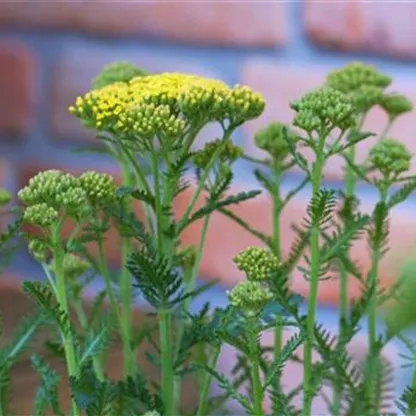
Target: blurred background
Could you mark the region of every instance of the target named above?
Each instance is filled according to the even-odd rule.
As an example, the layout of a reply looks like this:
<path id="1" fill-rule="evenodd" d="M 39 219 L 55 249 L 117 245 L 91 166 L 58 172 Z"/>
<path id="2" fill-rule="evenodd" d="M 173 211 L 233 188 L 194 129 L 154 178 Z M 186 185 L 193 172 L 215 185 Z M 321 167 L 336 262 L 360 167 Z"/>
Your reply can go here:
<path id="1" fill-rule="evenodd" d="M 92 168 L 118 174 L 114 164 L 102 154 L 73 152 L 98 145 L 92 133 L 80 127 L 79 121 L 69 114 L 67 109 L 77 96 L 87 91 L 93 78 L 106 64 L 119 60 L 127 60 L 151 72 L 177 71 L 194 73 L 221 79 L 230 84 L 246 84 L 266 95 L 267 105 L 264 116 L 239 131 L 234 139 L 252 155 L 258 155 L 252 137 L 257 129 L 271 121 L 291 122 L 292 115 L 288 103 L 321 83 L 328 71 L 357 60 L 374 64 L 394 78 L 393 89 L 416 101 L 416 2 L 360 1 L 171 1 L 25 0 L 1 0 L 0 5 L 0 184 L 15 193 L 37 171 L 53 167 L 75 171 Z M 254 239 L 220 214 L 213 217 L 201 270 L 201 279 L 219 278 L 222 284 L 205 296 L 216 305 L 226 304 L 225 288 L 242 277 L 232 264 L 232 256 L 249 245 L 259 245 Z M 381 280 L 386 284 L 393 282 L 416 253 L 416 207 L 414 198 L 393 213 L 391 221 L 391 249 L 383 261 Z M 265 195 L 238 207 L 238 214 L 263 231 L 270 231 L 271 221 L 270 203 Z M 337 323 L 338 283 L 333 280 L 321 284 L 319 320 L 335 330 Z M 8 282 L 26 278 L 42 278 L 42 271 L 22 248 L 3 280 Z M 301 220 L 309 197 L 307 188 L 285 213 L 283 220 L 283 250 L 288 249 L 292 238 L 290 224 Z M 414 112 L 400 118 L 391 131 L 391 136 L 403 140 L 414 153 L 416 149 L 416 116 Z M 237 167 L 236 188 L 257 188 L 250 164 L 241 162 Z M 327 184 L 341 186 L 343 173 L 341 161 L 335 159 L 324 172 Z M 408 380 L 408 374 L 400 371 L 399 345 L 385 352 L 397 368 L 398 392 Z M 367 127 L 375 132 L 383 131 L 387 121 L 381 111 L 376 110 L 368 117 Z M 364 209 L 370 209 L 377 196 L 372 189 L 360 185 L 359 193 Z M 365 243 L 354 248 L 354 254 L 364 271 L 370 264 Z M 109 257 L 116 265 L 118 261 L 117 240 L 111 234 L 106 243 Z M 293 288 L 307 297 L 307 283 L 299 276 L 293 276 Z M 199 242 L 199 226 L 184 235 L 184 245 Z M 289 189 L 302 178 L 294 171 L 285 180 L 284 189 Z M 177 203 L 175 210 L 181 212 L 190 199 L 187 193 Z M 215 139 L 215 128 L 203 135 L 202 140 Z M 356 342 L 359 350 L 365 350 L 365 337 Z M 357 293 L 359 287 L 351 283 L 351 296 Z M 366 155 L 366 145 L 359 148 L 360 158 Z"/>

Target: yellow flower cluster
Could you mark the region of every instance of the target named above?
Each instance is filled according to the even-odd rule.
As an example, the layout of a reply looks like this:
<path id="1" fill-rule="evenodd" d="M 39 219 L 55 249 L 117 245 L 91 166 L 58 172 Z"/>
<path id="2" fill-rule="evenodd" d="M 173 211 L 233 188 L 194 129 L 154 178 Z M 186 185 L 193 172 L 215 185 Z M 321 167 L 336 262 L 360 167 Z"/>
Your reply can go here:
<path id="1" fill-rule="evenodd" d="M 242 86 L 231 88 L 221 81 L 198 76 L 178 73 L 163 73 L 154 75 L 135 77 L 127 83 L 115 83 L 89 92 L 83 97 L 78 97 L 74 106 L 70 106 L 70 112 L 77 116 L 87 125 L 96 129 L 113 133 L 145 138 L 157 135 L 163 138 L 176 137 L 182 133 L 187 123 L 206 123 L 210 121 L 223 121 L 227 120 L 232 123 L 240 124 L 247 120 L 258 117 L 262 112 L 265 105 L 263 97 L 249 88 Z"/>

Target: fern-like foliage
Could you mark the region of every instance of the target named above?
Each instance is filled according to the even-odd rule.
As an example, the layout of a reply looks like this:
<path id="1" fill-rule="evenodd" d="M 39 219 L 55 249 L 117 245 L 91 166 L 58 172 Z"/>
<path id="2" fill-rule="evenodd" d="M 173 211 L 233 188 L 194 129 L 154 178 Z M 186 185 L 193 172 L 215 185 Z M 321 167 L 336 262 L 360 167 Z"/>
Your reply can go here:
<path id="1" fill-rule="evenodd" d="M 388 208 L 390 209 L 399 204 L 405 201 L 416 189 L 416 179 L 414 179 L 407 182 L 398 190 L 394 193 L 392 195 L 389 200 L 388 204 Z"/>
<path id="2" fill-rule="evenodd" d="M 127 266 L 135 280 L 134 286 L 138 288 L 147 301 L 156 308 L 168 305 L 173 305 L 180 294 L 182 294 L 181 290 L 182 286 L 182 279 L 179 271 L 173 269 L 168 260 L 158 253 L 150 252 L 145 248 L 132 254 L 128 261 Z"/>
<path id="3" fill-rule="evenodd" d="M 380 202 L 375 206 L 372 216 L 372 220 L 370 226 L 368 230 L 368 244 L 372 250 L 380 250 L 383 255 L 386 252 L 388 247 L 389 225 L 389 210 L 387 204 Z"/>
<path id="4" fill-rule="evenodd" d="M 206 216 L 211 214 L 215 211 L 225 208 L 232 205 L 236 205 L 240 203 L 254 198 L 262 192 L 258 190 L 252 190 L 254 191 L 241 192 L 235 195 L 232 195 L 220 200 L 214 199 L 209 199 L 205 206 L 197 211 L 191 216 L 183 227 L 183 228 L 178 230 L 178 235 L 187 227 L 194 222 Z"/>
<path id="5" fill-rule="evenodd" d="M 12 414 L 12 411 L 10 407 L 11 393 L 11 373 L 13 368 L 17 363 L 18 361 L 27 350 L 37 331 L 43 322 L 45 317 L 41 314 L 34 314 L 24 318 L 16 329 L 11 339 L 0 351 L 0 414 L 7 415 Z M 0 336 L 1 334 L 2 325 L 0 325 Z"/>
<path id="6" fill-rule="evenodd" d="M 103 416 L 122 415 L 131 416 L 144 413 L 151 410 L 156 410 L 163 415 L 163 405 L 159 396 L 151 394 L 148 388 L 146 380 L 142 378 L 139 374 L 134 378 L 129 378 L 122 382 L 115 382 L 108 380 L 101 382 L 96 378 L 91 366 L 86 366 L 80 369 L 80 376 L 70 378 L 71 389 L 74 399 L 82 411 L 88 416 Z"/>
<path id="7" fill-rule="evenodd" d="M 69 335 L 73 329 L 68 315 L 60 307 L 56 302 L 55 297 L 48 284 L 43 282 L 33 282 L 25 281 L 22 286 L 23 291 L 32 298 L 41 310 L 50 321 L 55 323 L 59 329 L 64 334 Z"/>
<path id="8" fill-rule="evenodd" d="M 82 350 L 80 354 L 79 366 L 83 366 L 90 362 L 94 357 L 99 356 L 108 350 L 111 346 L 113 339 L 112 335 L 113 333 L 113 328 L 111 324 L 104 324 L 100 330 L 95 333 L 91 332 L 89 333 L 84 341 L 84 345 Z"/>
<path id="9" fill-rule="evenodd" d="M 308 217 L 304 221 L 307 226 L 311 228 L 321 229 L 324 230 L 331 225 L 331 221 L 336 205 L 336 191 L 329 189 L 321 189 L 317 194 L 313 196 L 307 208 Z"/>
<path id="10" fill-rule="evenodd" d="M 58 373 L 47 364 L 45 360 L 35 354 L 31 358 L 32 365 L 39 375 L 41 380 L 41 383 L 37 390 L 35 399 L 34 416 L 43 416 L 47 409 L 51 409 L 56 416 L 63 416 L 64 413 L 59 404 L 58 399 L 58 390 L 61 379 Z"/>
<path id="11" fill-rule="evenodd" d="M 396 404 L 399 410 L 403 415 L 408 416 L 413 415 L 416 410 L 416 390 L 412 387 L 408 386 L 403 392 L 398 401 L 396 401 Z"/>

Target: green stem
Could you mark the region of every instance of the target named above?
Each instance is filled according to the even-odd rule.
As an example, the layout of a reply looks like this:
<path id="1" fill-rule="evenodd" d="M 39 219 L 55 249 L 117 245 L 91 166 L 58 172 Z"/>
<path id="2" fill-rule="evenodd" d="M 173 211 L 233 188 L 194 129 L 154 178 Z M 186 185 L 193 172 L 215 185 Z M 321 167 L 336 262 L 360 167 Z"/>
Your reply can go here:
<path id="1" fill-rule="evenodd" d="M 172 359 L 171 336 L 171 316 L 169 310 L 163 309 L 163 308 L 159 310 L 159 321 L 160 341 L 161 351 L 162 373 L 162 394 L 164 405 L 164 415 L 173 415 L 172 411 L 173 385 L 173 364 Z"/>
<path id="2" fill-rule="evenodd" d="M 276 164 L 273 168 L 274 184 L 275 188 L 272 196 L 273 204 L 273 240 L 274 254 L 280 263 L 281 260 L 281 237 L 280 235 L 281 229 L 280 225 L 282 208 L 282 202 L 280 192 L 280 172 L 279 168 Z M 280 355 L 282 346 L 282 320 L 280 316 L 276 316 L 276 324 L 274 330 L 274 360 L 277 361 Z M 276 396 L 279 394 L 280 388 L 280 381 L 278 376 L 276 376 L 272 385 L 272 389 Z M 280 410 L 273 404 L 273 412 L 276 413 Z"/>
<path id="3" fill-rule="evenodd" d="M 208 214 L 204 219 L 199 247 L 193 267 L 189 277 L 185 282 L 186 288 L 186 292 L 191 291 L 195 286 L 198 275 L 199 268 L 201 263 L 202 259 L 203 252 L 206 240 L 210 217 Z M 185 321 L 181 320 L 179 323 L 177 340 L 175 347 L 175 361 L 179 354 L 181 344 L 185 329 Z M 173 400 L 174 406 L 173 410 L 177 410 L 179 403 L 181 390 L 180 385 L 181 378 L 176 376 L 175 375 L 174 382 L 174 395 Z M 191 299 L 189 298 L 184 301 L 184 310 L 188 311 L 190 307 Z"/>
<path id="4" fill-rule="evenodd" d="M 343 266 L 341 269 L 340 306 L 340 319 L 346 320 L 348 313 L 348 274 Z M 357 178 L 352 168 L 348 166 L 346 171 L 345 184 L 345 195 L 348 200 L 354 197 L 356 185 Z M 351 146 L 348 150 L 350 160 L 354 163 L 355 161 L 355 146 Z"/>
<path id="5" fill-rule="evenodd" d="M 194 208 L 197 201 L 209 177 L 210 173 L 218 159 L 219 156 L 223 149 L 223 146 L 219 146 L 214 153 L 206 166 L 193 197 L 184 214 L 178 224 L 177 228 L 180 234 L 186 226 L 189 216 Z M 199 248 L 189 281 L 186 282 L 186 290 L 189 291 L 193 289 L 195 285 L 201 261 L 202 261 L 203 249 L 205 244 L 209 222 L 210 216 L 205 216 L 203 224 Z M 181 393 L 180 378 L 175 376 L 174 381 L 173 412 L 177 411 Z M 182 319 L 179 323 L 178 335 L 175 347 L 175 360 L 178 355 L 185 328 L 185 323 Z M 224 131 L 223 141 L 225 141 L 231 134 L 234 128 L 230 128 Z M 189 309 L 191 300 L 189 297 L 185 302 L 184 307 L 187 312 Z"/>
<path id="6" fill-rule="evenodd" d="M 134 157 L 126 147 L 120 144 L 123 153 L 127 158 L 133 168 L 136 178 L 136 182 L 139 189 L 142 190 L 151 195 L 151 191 L 149 185 L 147 181 L 146 176 L 139 164 Z M 153 233 L 152 213 L 149 207 L 146 203 L 142 202 L 142 206 L 144 211 L 147 222 L 151 232 Z"/>
<path id="7" fill-rule="evenodd" d="M 155 203 L 156 213 L 156 219 L 157 225 L 156 223 L 157 233 L 157 245 L 160 252 L 166 254 L 164 250 L 163 231 L 163 221 L 162 202 L 161 198 L 162 198 L 160 190 L 160 181 L 159 168 L 160 168 L 157 155 L 153 151 L 152 156 L 152 168 L 154 180 Z"/>
<path id="8" fill-rule="evenodd" d="M 131 368 L 129 372 L 132 374 L 137 370 L 137 364 L 135 360 L 134 353 L 131 348 L 130 343 L 125 331 L 125 327 L 123 323 L 123 318 L 120 312 L 114 292 L 111 284 L 111 280 L 110 275 L 105 258 L 102 235 L 97 232 L 96 237 L 98 247 L 99 257 L 99 264 L 100 272 L 104 279 L 105 284 L 107 293 L 109 297 L 111 307 L 116 315 L 120 328 L 120 334 L 122 341 L 123 345 L 126 349 L 128 365 Z"/>
<path id="9" fill-rule="evenodd" d="M 183 216 L 178 224 L 178 229 L 180 232 L 185 228 L 188 221 L 189 216 L 193 210 L 199 197 L 203 190 L 206 182 L 212 169 L 217 161 L 225 146 L 219 146 L 215 151 L 205 168 L 197 187 L 189 205 L 188 206 Z M 229 128 L 224 132 L 223 141 L 224 142 L 229 138 L 232 133 L 233 129 Z"/>
<path id="10" fill-rule="evenodd" d="M 339 333 L 342 338 L 343 322 L 346 322 L 348 316 L 349 300 L 348 302 L 349 288 L 348 280 L 349 278 L 348 273 L 345 267 L 341 263 L 340 268 L 340 305 L 339 328 Z M 348 202 L 354 197 L 357 179 L 357 176 L 349 164 L 346 168 L 345 181 L 345 196 Z M 334 394 L 333 412 L 334 416 L 339 416 L 341 408 L 342 392 L 343 391 L 342 384 L 335 385 Z M 355 163 L 355 146 L 351 146 L 347 151 L 348 156 L 352 163 Z"/>
<path id="11" fill-rule="evenodd" d="M 259 354 L 257 342 L 257 335 L 254 331 L 250 331 L 249 337 L 250 347 L 251 372 L 253 393 L 253 414 L 256 416 L 263 416 L 263 389 L 260 376 L 260 371 Z M 253 326 L 255 327 L 257 323 L 253 322 Z"/>
<path id="12" fill-rule="evenodd" d="M 131 343 L 133 326 L 132 317 L 133 317 L 132 304 L 131 275 L 127 267 L 127 263 L 131 252 L 131 240 L 127 237 L 122 237 L 122 259 L 121 282 L 122 319 L 124 327 L 125 339 L 125 343 L 123 343 L 123 353 L 124 377 L 130 377 L 134 375 L 134 367 L 131 366 L 129 362 L 132 347 Z M 122 155 L 121 163 L 123 186 L 132 186 L 129 167 L 124 155 Z M 131 211 L 131 202 L 130 198 L 124 204 L 126 210 Z"/>
<path id="13" fill-rule="evenodd" d="M 371 263 L 371 268 L 368 277 L 368 287 L 374 288 L 369 304 L 368 321 L 368 336 L 369 352 L 368 375 L 368 379 L 366 380 L 367 392 L 367 397 L 369 401 L 373 402 L 373 378 L 375 370 L 375 365 L 377 361 L 378 350 L 377 343 L 377 295 L 379 291 L 379 280 L 378 276 L 379 270 L 379 264 L 382 256 L 380 242 L 380 237 L 377 241 L 373 248 Z M 387 192 L 389 189 L 385 188 L 380 190 L 380 203 L 385 203 L 387 198 L 388 193 Z"/>
<path id="14" fill-rule="evenodd" d="M 80 299 L 79 298 L 75 300 L 74 299 L 73 304 L 74 308 L 81 326 L 81 327 L 86 335 L 88 331 L 88 321 Z M 93 368 L 96 375 L 99 381 L 104 381 L 105 378 L 100 357 L 96 355 L 94 355 L 92 360 L 93 364 Z"/>
<path id="15" fill-rule="evenodd" d="M 369 286 L 374 286 L 374 291 L 369 307 L 369 344 L 370 352 L 374 352 L 376 350 L 375 346 L 377 341 L 376 320 L 377 299 L 378 287 L 379 280 L 378 279 L 378 270 L 379 264 L 381 257 L 381 248 L 379 243 L 373 248 L 371 269 L 369 275 L 368 280 Z M 382 190 L 381 193 L 380 203 L 385 203 L 387 196 L 387 191 Z"/>
<path id="16" fill-rule="evenodd" d="M 65 280 L 63 265 L 63 256 L 64 254 L 61 247 L 60 234 L 60 226 L 57 226 L 53 233 L 53 246 L 55 265 L 56 287 L 57 300 L 62 310 L 69 321 L 70 319 Z M 71 329 L 69 325 L 66 331 L 61 331 L 62 340 L 63 340 L 66 363 L 69 377 L 76 377 L 78 374 L 78 369 Z M 72 402 L 73 415 L 80 416 L 81 412 L 74 399 Z"/>
<path id="17" fill-rule="evenodd" d="M 208 415 L 209 394 L 212 380 L 212 375 L 205 371 L 203 378 L 202 386 L 199 397 L 199 401 L 198 408 L 196 416 L 204 416 Z M 210 364 L 211 368 L 215 369 L 219 358 L 221 349 L 221 344 L 215 345 Z"/>
<path id="18" fill-rule="evenodd" d="M 316 314 L 319 280 L 320 258 L 320 247 L 319 243 L 320 233 L 320 229 L 319 224 L 313 224 L 311 230 L 311 268 L 307 323 L 307 337 L 304 346 L 304 383 L 303 416 L 311 416 L 312 400 L 312 358 L 314 339 L 314 330 Z M 325 138 L 325 134 L 320 134 L 319 141 L 315 161 L 312 174 L 312 197 L 315 197 L 319 192 L 321 187 L 323 166 L 325 162 L 324 148 Z"/>

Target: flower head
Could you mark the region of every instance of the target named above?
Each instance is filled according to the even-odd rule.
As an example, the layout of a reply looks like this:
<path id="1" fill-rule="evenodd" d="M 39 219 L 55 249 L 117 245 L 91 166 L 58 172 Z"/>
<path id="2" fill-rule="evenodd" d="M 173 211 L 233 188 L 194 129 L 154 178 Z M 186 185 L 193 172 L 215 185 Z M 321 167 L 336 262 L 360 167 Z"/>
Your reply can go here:
<path id="1" fill-rule="evenodd" d="M 369 159 L 370 166 L 380 171 L 380 172 L 385 178 L 390 178 L 392 174 L 394 178 L 402 173 L 407 172 L 410 168 L 411 160 L 412 156 L 404 144 L 396 140 L 390 138 L 386 138 L 381 140 L 370 150 Z"/>
<path id="2" fill-rule="evenodd" d="M 80 277 L 88 271 L 92 266 L 86 261 L 75 255 L 70 253 L 66 253 L 63 259 L 62 268 L 63 266 L 63 273 L 66 279 L 75 279 Z M 52 270 L 54 271 L 54 267 L 52 266 Z"/>
<path id="3" fill-rule="evenodd" d="M 109 175 L 99 173 L 92 171 L 88 171 L 84 173 L 79 177 L 57 170 L 49 170 L 39 173 L 29 180 L 29 184 L 18 192 L 19 199 L 27 206 L 24 219 L 40 226 L 52 225 L 53 220 L 57 218 L 59 213 L 62 213 L 73 218 L 77 218 L 85 216 L 89 211 L 93 207 L 97 208 L 114 201 L 116 197 L 116 187 L 113 178 Z M 45 218 L 42 219 L 42 209 L 45 209 Z"/>
<path id="4" fill-rule="evenodd" d="M 148 74 L 147 72 L 133 65 L 128 62 L 123 61 L 119 61 L 106 65 L 101 72 L 93 81 L 93 89 L 99 89 L 104 87 L 118 82 L 122 82 L 126 83 L 130 81 L 133 77 L 143 76 Z"/>
<path id="5" fill-rule="evenodd" d="M 238 269 L 245 272 L 248 279 L 254 281 L 262 281 L 267 279 L 272 272 L 276 271 L 279 266 L 279 261 L 270 250 L 257 247 L 249 247 L 234 257 L 233 261 L 237 265 Z"/>
<path id="6" fill-rule="evenodd" d="M 2 188 L 0 188 L 0 206 L 3 206 L 8 204 L 12 199 L 11 195 L 9 192 Z"/>
<path id="7" fill-rule="evenodd" d="M 238 283 L 232 290 L 228 292 L 228 298 L 230 303 L 233 307 L 238 308 L 249 314 L 255 314 L 261 311 L 273 297 L 273 295 L 270 290 L 262 286 L 261 283 L 254 281 L 244 281 Z"/>
<path id="8" fill-rule="evenodd" d="M 48 255 L 49 251 L 47 244 L 38 238 L 34 237 L 33 236 L 29 242 L 28 247 L 29 252 L 38 262 L 43 263 L 47 260 Z"/>
<path id="9" fill-rule="evenodd" d="M 352 91 L 349 95 L 357 110 L 363 113 L 367 112 L 373 107 L 380 104 L 382 101 L 384 96 L 384 92 L 381 88 L 371 85 L 364 85 L 357 89 Z"/>
<path id="10" fill-rule="evenodd" d="M 110 203 L 115 201 L 116 197 L 116 185 L 113 177 L 110 175 L 93 171 L 85 171 L 79 178 L 79 182 L 81 187 L 85 192 L 87 194 L 88 198 L 93 205 L 103 206 Z"/>
<path id="11" fill-rule="evenodd" d="M 265 151 L 268 152 L 275 161 L 283 161 L 289 155 L 290 151 L 289 141 L 291 141 L 295 144 L 298 140 L 298 136 L 286 125 L 282 123 L 272 123 L 257 132 L 254 138 L 256 146 Z"/>
<path id="12" fill-rule="evenodd" d="M 375 67 L 371 65 L 367 65 L 359 62 L 353 62 L 339 69 L 330 72 L 325 83 L 330 87 L 344 93 L 349 93 L 360 89 L 364 86 L 369 86 L 376 87 L 383 90 L 391 84 L 392 80 L 390 77 L 377 71 Z"/>
<path id="13" fill-rule="evenodd" d="M 179 259 L 179 264 L 182 268 L 187 269 L 192 268 L 194 265 L 196 260 L 197 254 L 197 250 L 195 246 L 189 246 L 180 250 L 178 254 Z"/>
<path id="14" fill-rule="evenodd" d="M 399 116 L 407 112 L 412 111 L 413 105 L 411 101 L 404 96 L 396 93 L 389 94 L 385 94 L 381 100 L 380 105 L 388 115 L 390 120 L 393 121 Z"/>
<path id="15" fill-rule="evenodd" d="M 83 202 L 82 194 L 82 190 L 79 186 L 77 178 L 67 173 L 57 170 L 47 170 L 37 174 L 29 180 L 29 184 L 21 190 L 19 191 L 18 196 L 23 203 L 29 206 L 41 203 L 44 203 L 58 210 L 62 208 L 63 205 L 75 206 Z M 84 198 L 87 196 L 83 193 Z"/>
<path id="16" fill-rule="evenodd" d="M 238 86 L 230 88 L 223 82 L 198 76 L 178 73 L 162 73 L 162 74 L 134 77 L 128 82 L 116 82 L 97 90 L 90 91 L 83 97 L 78 97 L 74 106 L 70 107 L 70 111 L 82 120 L 87 125 L 97 129 L 128 136 L 147 140 L 157 135 L 161 139 L 179 136 L 185 127 L 186 123 L 230 120 L 231 123 L 240 124 L 246 120 L 260 116 L 264 108 L 264 100 L 260 94 L 253 92 L 250 88 Z"/>
<path id="17" fill-rule="evenodd" d="M 27 207 L 23 215 L 24 220 L 32 224 L 42 227 L 46 227 L 50 226 L 57 220 L 58 216 L 58 212 L 54 207 L 49 206 L 45 203 L 40 203 Z"/>
<path id="18" fill-rule="evenodd" d="M 198 151 L 193 154 L 192 159 L 193 163 L 198 167 L 202 169 L 206 168 L 207 165 L 214 155 L 219 148 L 222 147 L 222 150 L 218 156 L 218 161 L 224 163 L 231 164 L 237 160 L 238 158 L 242 156 L 244 152 L 242 148 L 233 144 L 231 140 L 227 140 L 225 141 L 218 139 L 211 142 L 206 143 L 203 149 Z"/>
<path id="19" fill-rule="evenodd" d="M 337 90 L 327 87 L 326 86 L 306 94 L 299 100 L 291 103 L 291 108 L 295 110 L 296 114 L 294 118 L 293 124 L 309 132 L 316 131 L 323 127 L 330 128 L 336 127 L 342 130 L 345 130 L 355 125 L 355 108 L 351 99 L 346 95 Z"/>

